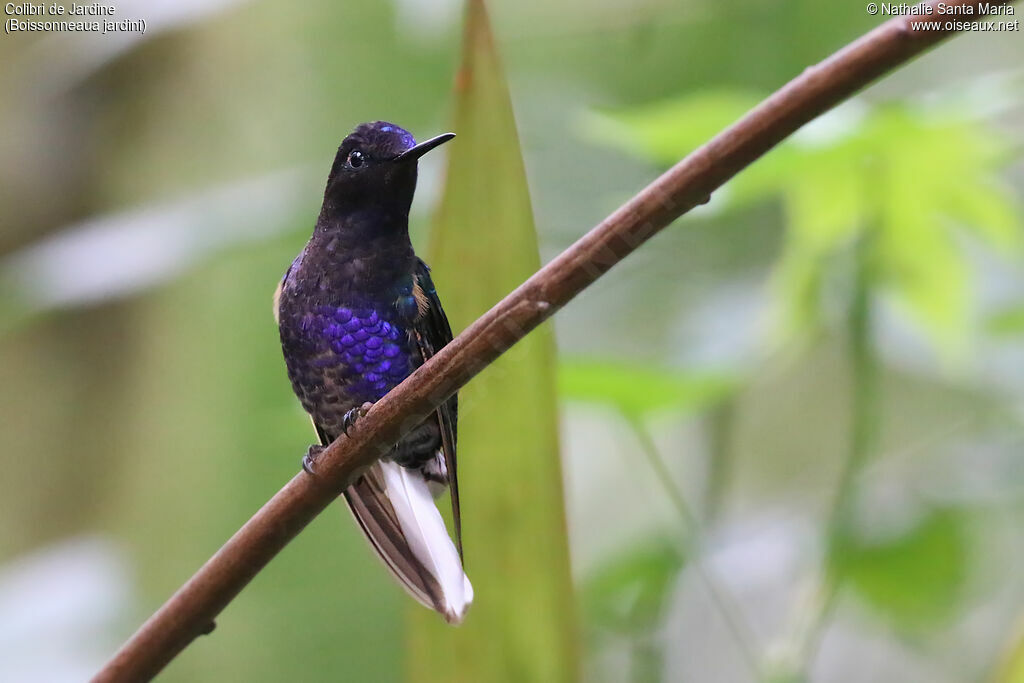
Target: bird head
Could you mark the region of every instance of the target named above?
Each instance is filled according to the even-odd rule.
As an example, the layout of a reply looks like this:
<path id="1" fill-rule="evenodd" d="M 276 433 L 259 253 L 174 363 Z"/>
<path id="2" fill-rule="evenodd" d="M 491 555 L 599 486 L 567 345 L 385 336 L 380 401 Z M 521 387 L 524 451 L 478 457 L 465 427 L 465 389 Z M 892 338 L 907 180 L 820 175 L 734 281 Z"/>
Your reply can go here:
<path id="1" fill-rule="evenodd" d="M 454 137 L 454 133 L 445 133 L 418 144 L 409 132 L 391 123 L 379 121 L 362 124 L 344 139 L 337 152 L 328 180 L 325 198 L 341 211 L 356 211 L 366 208 L 382 207 L 402 211 L 407 214 L 415 189 L 417 173 L 417 160 L 424 154 Z"/>

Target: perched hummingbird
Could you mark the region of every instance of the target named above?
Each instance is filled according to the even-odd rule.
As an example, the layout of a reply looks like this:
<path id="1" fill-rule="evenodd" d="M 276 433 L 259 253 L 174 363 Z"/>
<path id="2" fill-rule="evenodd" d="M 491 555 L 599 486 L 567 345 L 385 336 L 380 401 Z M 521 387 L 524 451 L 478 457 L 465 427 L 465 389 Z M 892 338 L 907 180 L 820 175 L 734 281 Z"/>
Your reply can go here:
<path id="1" fill-rule="evenodd" d="M 352 425 L 367 409 L 453 338 L 426 264 L 415 255 L 408 232 L 408 217 L 417 179 L 417 159 L 455 136 L 449 132 L 418 144 L 410 133 L 386 121 L 359 125 L 340 145 L 328 177 L 321 211 L 309 242 L 287 270 L 275 294 L 274 307 L 288 375 L 301 404 L 310 415 L 321 445 L 311 445 L 302 465 L 312 475 L 318 453 Z M 452 397 L 344 491 L 344 498 L 370 544 L 405 589 L 422 604 L 439 612 L 450 623 L 460 623 L 474 595 L 463 568 L 456 462 L 457 397 Z M 456 550 L 433 499 L 450 487 Z"/>

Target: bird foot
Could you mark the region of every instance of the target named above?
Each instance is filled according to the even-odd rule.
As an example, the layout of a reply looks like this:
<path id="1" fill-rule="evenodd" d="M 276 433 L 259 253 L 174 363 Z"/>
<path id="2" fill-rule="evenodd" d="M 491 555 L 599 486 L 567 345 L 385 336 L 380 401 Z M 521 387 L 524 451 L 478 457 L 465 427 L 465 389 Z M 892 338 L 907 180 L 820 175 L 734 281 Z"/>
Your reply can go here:
<path id="1" fill-rule="evenodd" d="M 351 409 L 344 414 L 342 421 L 342 431 L 347 437 L 349 434 L 349 430 L 356 424 L 357 420 L 365 416 L 373 404 L 369 402 L 365 402 L 361 406 Z"/>
<path id="2" fill-rule="evenodd" d="M 315 476 L 315 462 L 317 457 L 323 452 L 324 448 L 322 445 L 314 444 L 309 446 L 306 453 L 301 460 L 302 469 L 310 475 Z"/>

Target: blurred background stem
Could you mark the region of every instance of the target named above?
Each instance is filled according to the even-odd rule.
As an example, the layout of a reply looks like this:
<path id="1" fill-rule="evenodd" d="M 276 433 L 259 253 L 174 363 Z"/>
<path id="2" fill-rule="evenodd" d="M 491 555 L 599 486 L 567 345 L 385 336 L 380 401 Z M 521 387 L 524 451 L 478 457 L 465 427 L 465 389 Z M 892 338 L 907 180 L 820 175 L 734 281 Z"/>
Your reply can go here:
<path id="1" fill-rule="evenodd" d="M 878 375 L 880 365 L 873 346 L 872 286 L 875 281 L 871 247 L 872 237 L 869 230 L 857 242 L 853 250 L 853 279 L 850 293 L 846 329 L 846 350 L 849 369 L 850 409 L 849 446 L 841 468 L 835 494 L 826 521 L 826 558 L 835 558 L 839 546 L 850 532 L 856 513 L 856 497 L 858 477 L 876 445 L 880 421 Z M 806 637 L 801 647 L 799 660 L 805 676 L 812 665 L 829 622 L 844 579 L 842 571 L 837 563 L 826 562 L 823 582 L 813 606 Z"/>
<path id="2" fill-rule="evenodd" d="M 724 504 L 735 459 L 731 436 L 735 425 L 736 402 L 734 396 L 728 396 L 712 408 L 708 417 L 708 439 L 709 445 L 707 450 L 708 488 L 704 503 L 704 520 L 707 525 L 717 520 Z"/>
<path id="3" fill-rule="evenodd" d="M 735 644 L 756 680 L 761 680 L 760 660 L 754 634 L 734 596 L 723 586 L 706 566 L 702 558 L 702 536 L 700 523 L 674 479 L 648 430 L 639 417 L 631 415 L 625 416 L 641 448 L 642 453 L 665 494 L 682 520 L 693 562 L 693 568 L 698 578 L 703 585 L 734 640 Z M 634 659 L 636 656 L 636 641 L 634 641 Z"/>
<path id="4" fill-rule="evenodd" d="M 655 683 L 664 680 L 664 652 L 656 634 L 648 632 L 634 635 L 631 642 L 631 676 L 633 683 Z"/>
<path id="5" fill-rule="evenodd" d="M 827 529 L 830 545 L 849 527 L 852 519 L 857 477 L 876 444 L 879 425 L 878 364 L 873 345 L 872 285 L 874 281 L 871 254 L 871 236 L 867 234 L 858 241 L 854 251 L 854 277 L 847 326 L 847 348 L 850 369 L 851 405 L 850 439 L 848 452 L 841 471 Z"/>

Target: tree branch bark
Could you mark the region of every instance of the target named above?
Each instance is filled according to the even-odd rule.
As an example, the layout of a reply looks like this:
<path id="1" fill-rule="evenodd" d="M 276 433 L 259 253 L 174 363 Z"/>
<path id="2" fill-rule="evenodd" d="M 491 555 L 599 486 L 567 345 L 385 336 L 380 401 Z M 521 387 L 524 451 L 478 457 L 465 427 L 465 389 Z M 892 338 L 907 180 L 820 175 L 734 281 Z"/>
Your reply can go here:
<path id="1" fill-rule="evenodd" d="M 653 235 L 698 204 L 706 202 L 713 191 L 789 135 L 869 83 L 950 35 L 953 30 L 913 30 L 911 23 L 921 20 L 945 22 L 934 0 L 932 16 L 895 17 L 798 76 L 726 130 L 679 162 L 503 299 L 373 407 L 348 437 L 336 440 L 318 457 L 316 477 L 300 472 L 269 501 L 134 634 L 96 676 L 93 681 L 138 681 L 151 679 L 198 636 L 211 630 L 215 618 L 254 576 L 364 469 L 486 366 Z M 946 0 L 946 5 L 972 5 L 976 14 L 984 3 Z M 1009 0 L 995 1 L 991 5 L 1009 5 Z"/>

